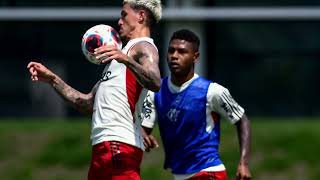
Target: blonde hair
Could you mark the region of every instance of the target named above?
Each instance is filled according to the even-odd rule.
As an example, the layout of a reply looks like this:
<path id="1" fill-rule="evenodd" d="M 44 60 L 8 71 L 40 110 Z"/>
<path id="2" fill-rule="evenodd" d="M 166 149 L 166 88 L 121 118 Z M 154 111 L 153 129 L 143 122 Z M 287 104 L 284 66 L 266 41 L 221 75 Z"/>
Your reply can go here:
<path id="1" fill-rule="evenodd" d="M 128 3 L 130 5 L 137 6 L 141 6 L 147 9 L 151 12 L 153 16 L 157 23 L 158 22 L 159 22 L 162 17 L 162 11 L 161 0 L 124 0 L 123 3 Z"/>

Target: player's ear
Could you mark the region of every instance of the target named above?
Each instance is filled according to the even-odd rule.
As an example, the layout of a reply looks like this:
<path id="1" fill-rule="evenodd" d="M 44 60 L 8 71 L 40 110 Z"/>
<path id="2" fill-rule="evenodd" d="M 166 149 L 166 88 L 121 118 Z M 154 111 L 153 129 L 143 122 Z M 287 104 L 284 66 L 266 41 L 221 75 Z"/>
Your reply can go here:
<path id="1" fill-rule="evenodd" d="M 138 13 L 138 19 L 139 23 L 143 23 L 145 21 L 146 15 L 145 11 L 144 10 L 140 10 Z"/>
<path id="2" fill-rule="evenodd" d="M 197 63 L 199 61 L 200 53 L 201 52 L 197 51 L 194 53 L 194 63 Z"/>

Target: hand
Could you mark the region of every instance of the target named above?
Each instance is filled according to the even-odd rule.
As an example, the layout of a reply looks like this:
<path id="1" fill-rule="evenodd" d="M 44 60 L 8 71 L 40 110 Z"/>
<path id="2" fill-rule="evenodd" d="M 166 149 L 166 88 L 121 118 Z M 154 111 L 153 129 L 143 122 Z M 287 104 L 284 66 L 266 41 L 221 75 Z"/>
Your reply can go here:
<path id="1" fill-rule="evenodd" d="M 243 163 L 240 162 L 238 165 L 236 176 L 237 178 L 235 179 L 240 180 L 250 180 L 252 178 L 249 168 L 247 164 Z"/>
<path id="2" fill-rule="evenodd" d="M 96 55 L 96 59 L 101 60 L 102 65 L 103 64 L 106 64 L 110 62 L 114 59 L 120 63 L 124 63 L 125 64 L 129 61 L 129 57 L 120 50 L 115 46 L 111 45 L 106 45 L 95 49 L 95 50 L 94 54 Z"/>
<path id="3" fill-rule="evenodd" d="M 39 81 L 48 82 L 52 81 L 55 77 L 55 74 L 52 72 L 50 70 L 40 63 L 36 62 L 30 62 L 27 66 L 28 70 L 29 68 L 29 72 L 31 75 L 31 80 L 34 81 Z"/>
<path id="4" fill-rule="evenodd" d="M 150 135 L 146 135 L 143 137 L 144 141 L 145 151 L 147 152 L 151 152 L 149 151 L 154 148 L 158 148 L 159 146 L 157 141 L 154 136 Z"/>

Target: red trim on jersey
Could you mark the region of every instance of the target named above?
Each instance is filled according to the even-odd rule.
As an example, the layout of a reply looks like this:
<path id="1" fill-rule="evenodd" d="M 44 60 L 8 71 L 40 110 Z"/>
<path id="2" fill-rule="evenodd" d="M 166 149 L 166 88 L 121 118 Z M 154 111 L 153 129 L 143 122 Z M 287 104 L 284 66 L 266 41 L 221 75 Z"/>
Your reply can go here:
<path id="1" fill-rule="evenodd" d="M 130 107 L 131 113 L 134 114 L 135 110 L 135 106 L 138 101 L 143 88 L 136 79 L 135 75 L 132 72 L 129 68 L 126 68 L 126 88 L 128 100 Z"/>
<path id="2" fill-rule="evenodd" d="M 214 123 L 217 123 L 220 119 L 220 115 L 219 114 L 215 112 L 211 112 L 212 120 L 213 118 Z"/>

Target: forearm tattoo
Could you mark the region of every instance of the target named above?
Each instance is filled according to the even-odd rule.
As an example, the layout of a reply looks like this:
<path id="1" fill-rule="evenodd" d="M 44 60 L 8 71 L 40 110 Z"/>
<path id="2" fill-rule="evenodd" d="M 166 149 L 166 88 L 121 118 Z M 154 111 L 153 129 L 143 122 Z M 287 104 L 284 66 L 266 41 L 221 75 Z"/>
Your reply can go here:
<path id="1" fill-rule="evenodd" d="M 90 114 L 92 113 L 93 105 L 93 97 L 92 92 L 88 94 L 84 94 L 74 89 L 70 86 L 65 83 L 64 81 L 59 78 L 55 78 L 57 79 L 53 80 L 52 85 L 57 93 L 65 100 L 69 103 L 77 110 L 81 112 L 86 114 Z"/>
<path id="2" fill-rule="evenodd" d="M 154 67 L 159 65 L 155 63 L 154 64 L 152 57 L 148 54 L 144 52 L 138 52 L 134 55 L 133 55 L 128 66 L 132 71 L 135 75 L 140 84 L 146 88 L 153 91 L 157 91 L 159 90 L 160 82 L 160 77 L 158 77 L 159 72 L 157 67 Z"/>

